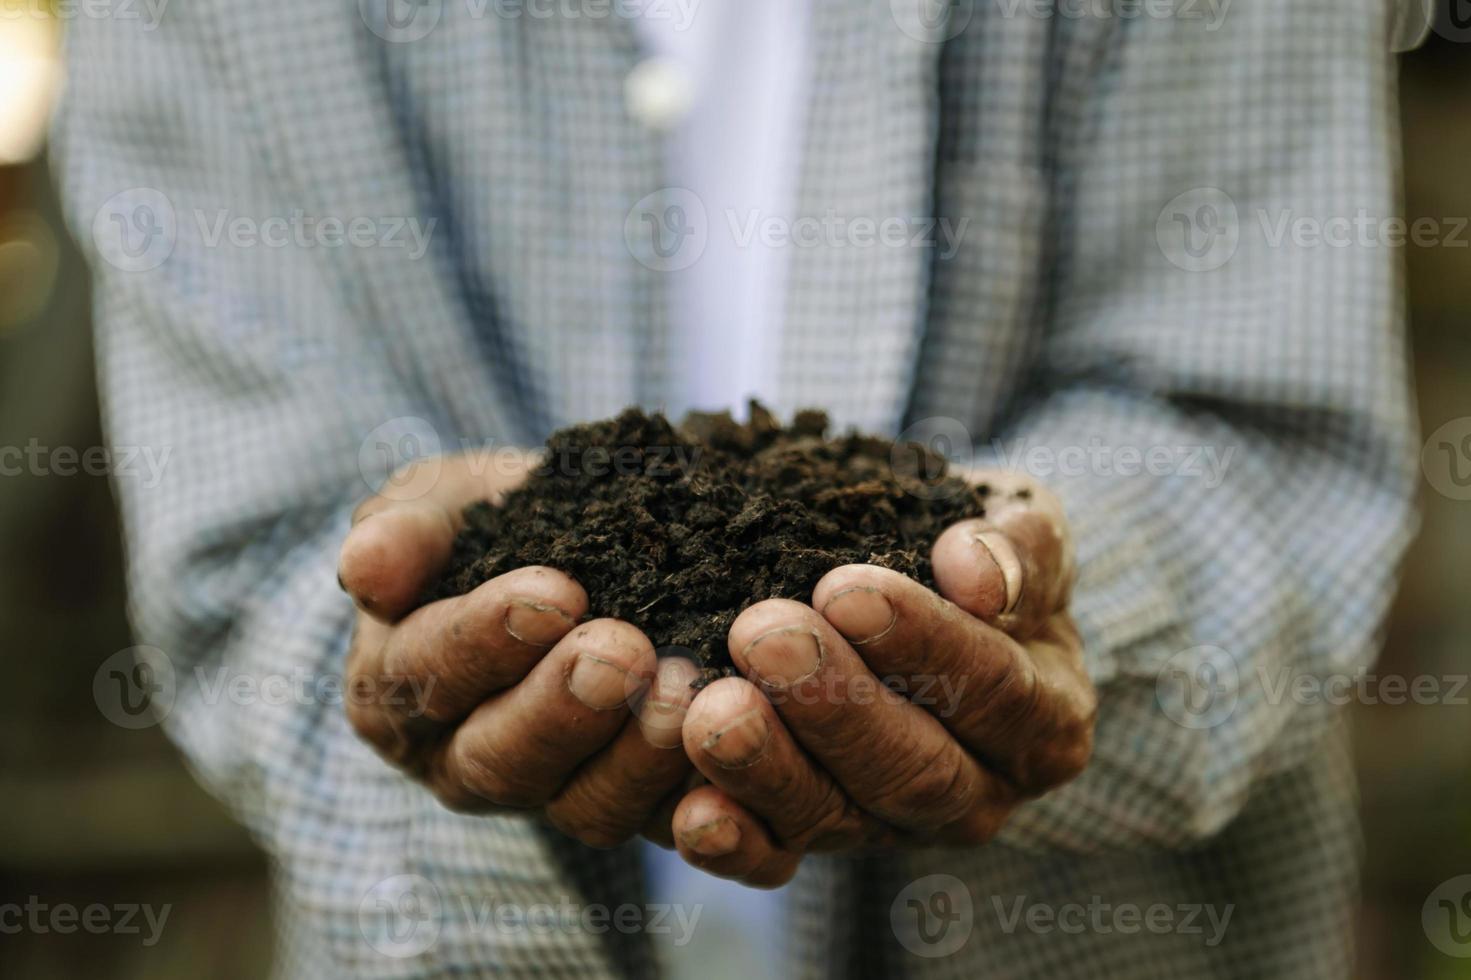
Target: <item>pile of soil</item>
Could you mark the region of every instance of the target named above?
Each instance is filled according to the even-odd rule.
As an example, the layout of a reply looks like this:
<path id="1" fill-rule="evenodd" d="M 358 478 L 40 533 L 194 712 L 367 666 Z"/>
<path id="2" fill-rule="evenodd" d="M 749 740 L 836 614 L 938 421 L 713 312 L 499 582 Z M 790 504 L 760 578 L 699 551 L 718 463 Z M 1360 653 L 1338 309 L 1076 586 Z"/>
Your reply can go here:
<path id="1" fill-rule="evenodd" d="M 525 483 L 496 506 L 484 501 L 469 507 L 449 568 L 429 598 L 464 594 L 488 579 L 527 565 L 549 565 L 574 577 L 590 595 L 590 615 L 621 618 L 640 627 L 663 654 L 670 646 L 685 648 L 703 668 L 701 683 L 732 672 L 725 637 L 734 618 L 751 603 L 776 596 L 808 602 L 817 581 L 835 566 L 867 562 L 899 571 L 932 587 L 929 549 L 942 530 L 954 521 L 984 514 L 989 489 L 946 474 L 944 459 L 921 447 L 854 433 L 827 439 L 828 418 L 818 410 L 801 411 L 788 428 L 753 401 L 748 424 L 738 424 L 727 414 L 691 413 L 677 429 L 660 415 L 628 409 L 614 419 L 568 428 L 549 437 L 544 460 Z"/>

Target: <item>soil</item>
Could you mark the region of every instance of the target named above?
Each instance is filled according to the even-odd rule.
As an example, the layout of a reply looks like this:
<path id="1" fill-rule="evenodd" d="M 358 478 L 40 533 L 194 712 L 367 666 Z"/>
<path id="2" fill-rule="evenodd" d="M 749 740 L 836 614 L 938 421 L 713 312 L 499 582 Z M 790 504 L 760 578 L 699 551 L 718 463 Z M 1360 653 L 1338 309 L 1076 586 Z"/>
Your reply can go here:
<path id="1" fill-rule="evenodd" d="M 828 418 L 818 410 L 800 411 L 790 426 L 782 426 L 762 405 L 751 403 L 750 423 L 736 424 L 728 413 L 691 413 L 677 429 L 660 415 L 628 409 L 614 419 L 568 428 L 549 437 L 545 458 L 526 483 L 495 505 L 485 501 L 468 507 L 449 568 L 429 598 L 462 594 L 489 579 L 521 566 L 544 565 L 562 570 L 582 584 L 590 598 L 590 616 L 620 618 L 641 627 L 663 655 L 678 647 L 703 667 L 700 684 L 733 672 L 724 637 L 737 614 L 754 602 L 777 596 L 807 602 L 822 575 L 841 564 L 868 563 L 891 568 L 933 586 L 929 549 L 942 530 L 954 521 L 984 514 L 989 487 L 971 484 L 945 471 L 945 461 L 921 446 L 852 433 L 827 439 Z"/>

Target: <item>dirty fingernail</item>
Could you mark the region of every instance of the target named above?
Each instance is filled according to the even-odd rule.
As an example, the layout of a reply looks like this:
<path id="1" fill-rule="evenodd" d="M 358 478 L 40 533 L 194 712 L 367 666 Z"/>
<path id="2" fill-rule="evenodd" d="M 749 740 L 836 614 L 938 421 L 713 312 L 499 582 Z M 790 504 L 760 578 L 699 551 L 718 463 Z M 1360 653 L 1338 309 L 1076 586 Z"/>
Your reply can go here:
<path id="1" fill-rule="evenodd" d="M 556 643 L 575 623 L 574 618 L 564 611 L 551 604 L 529 599 L 513 599 L 509 604 L 504 623 L 505 629 L 513 638 L 533 646 L 549 647 Z"/>
<path id="2" fill-rule="evenodd" d="M 718 763 L 727 768 L 740 768 L 748 766 L 759 760 L 765 749 L 770 733 L 765 717 L 760 709 L 752 709 L 740 715 L 725 726 L 709 735 L 700 747 Z"/>
<path id="3" fill-rule="evenodd" d="M 822 613 L 837 630 L 854 645 L 862 645 L 879 639 L 890 632 L 897 623 L 897 613 L 887 597 L 877 589 L 866 586 L 855 586 L 838 591 L 823 608 Z"/>
<path id="4" fill-rule="evenodd" d="M 787 688 L 815 674 L 821 664 L 822 654 L 820 642 L 815 631 L 807 627 L 793 626 L 777 628 L 759 636 L 745 647 L 744 657 L 751 670 L 757 675 L 763 684 L 773 688 Z"/>
<path id="5" fill-rule="evenodd" d="M 680 842 L 693 851 L 705 857 L 718 857 L 734 852 L 739 845 L 741 837 L 740 828 L 728 816 L 722 816 L 712 821 L 688 829 L 680 833 Z"/>
<path id="6" fill-rule="evenodd" d="M 973 535 L 973 541 L 979 545 L 980 559 L 983 565 L 989 561 L 1001 574 L 1005 589 L 1005 603 L 1000 613 L 1009 613 L 1015 608 L 1021 595 L 1023 574 L 1021 562 L 1010 539 L 1002 532 L 992 529 L 980 531 Z"/>
<path id="7" fill-rule="evenodd" d="M 578 657 L 568 677 L 568 686 L 572 694 L 584 704 L 597 710 L 607 710 L 625 704 L 638 689 L 634 679 L 627 670 L 610 660 L 588 653 L 582 653 Z"/>

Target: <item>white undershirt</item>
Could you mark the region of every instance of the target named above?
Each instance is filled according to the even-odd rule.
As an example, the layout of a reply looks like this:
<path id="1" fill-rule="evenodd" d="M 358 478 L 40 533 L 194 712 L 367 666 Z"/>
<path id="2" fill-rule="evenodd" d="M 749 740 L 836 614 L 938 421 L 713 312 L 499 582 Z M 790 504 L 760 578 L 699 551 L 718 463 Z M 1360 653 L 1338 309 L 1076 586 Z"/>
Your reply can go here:
<path id="1" fill-rule="evenodd" d="M 775 378 L 790 248 L 770 245 L 746 233 L 768 217 L 787 221 L 794 210 L 808 85 L 808 0 L 704 0 L 681 19 L 673 2 L 650 3 L 647 14 L 633 19 L 640 39 L 660 70 L 655 73 L 667 85 L 685 87 L 672 100 L 687 106 L 681 118 L 667 120 L 666 168 L 670 185 L 690 190 L 702 205 L 708 233 L 704 251 L 690 267 L 664 274 L 669 291 L 671 379 L 665 408 L 675 417 L 692 408 L 743 410 L 746 398 L 763 395 L 775 400 Z"/>
<path id="2" fill-rule="evenodd" d="M 666 273 L 670 318 L 670 378 L 665 408 L 675 418 L 690 409 L 729 409 L 742 418 L 749 396 L 773 402 L 790 250 L 742 234 L 768 217 L 789 220 L 794 211 L 809 83 L 808 0 L 702 0 L 685 19 L 669 15 L 682 5 L 652 2 L 634 22 L 643 46 L 654 61 L 639 68 L 659 86 L 684 86 L 684 90 L 643 92 L 652 105 L 663 108 L 670 185 L 690 190 L 703 206 L 708 235 L 704 253 L 688 268 Z M 777 936 L 787 932 L 785 894 L 750 890 L 691 869 L 677 856 L 650 846 L 646 850 L 651 900 L 702 908 L 690 942 L 677 946 L 670 936 L 655 936 L 674 980 L 781 975 Z"/>

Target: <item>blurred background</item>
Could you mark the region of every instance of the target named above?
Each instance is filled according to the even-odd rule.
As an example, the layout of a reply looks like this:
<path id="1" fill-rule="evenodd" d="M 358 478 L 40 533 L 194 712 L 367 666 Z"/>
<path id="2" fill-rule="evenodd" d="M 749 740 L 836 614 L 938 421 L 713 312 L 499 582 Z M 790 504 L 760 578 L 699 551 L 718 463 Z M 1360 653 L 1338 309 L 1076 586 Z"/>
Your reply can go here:
<path id="1" fill-rule="evenodd" d="M 153 943 L 146 923 L 135 933 L 0 931 L 0 977 L 263 977 L 269 972 L 271 947 L 266 860 L 194 783 L 158 730 L 122 731 L 100 714 L 91 691 L 101 662 L 131 645 L 125 618 L 118 529 L 107 478 L 82 474 L 65 477 L 20 467 L 21 475 L 0 474 L 0 660 L 8 677 L 0 697 L 0 903 L 139 904 L 170 905 L 169 917 Z M 61 29 L 38 0 L 0 0 L 0 447 L 73 447 L 78 454 L 102 445 L 93 375 L 86 269 L 62 228 L 45 158 L 44 125 L 57 85 L 56 47 Z M 1471 958 L 1448 957 L 1427 940 L 1421 909 L 1438 884 L 1471 869 L 1471 692 L 1463 689 L 1460 704 L 1354 703 L 1353 708 L 1368 859 L 1358 920 L 1361 978 L 1471 978 Z M 1402 60 L 1406 217 L 1428 216 L 1448 226 L 1471 213 L 1471 14 L 1447 6 L 1438 36 Z M 1378 673 L 1382 677 L 1465 678 L 1471 644 L 1471 502 L 1426 483 L 1423 488 L 1424 530 L 1411 554 Z M 1471 230 L 1444 245 L 1405 248 L 1420 410 L 1426 435 L 1471 412 Z"/>

